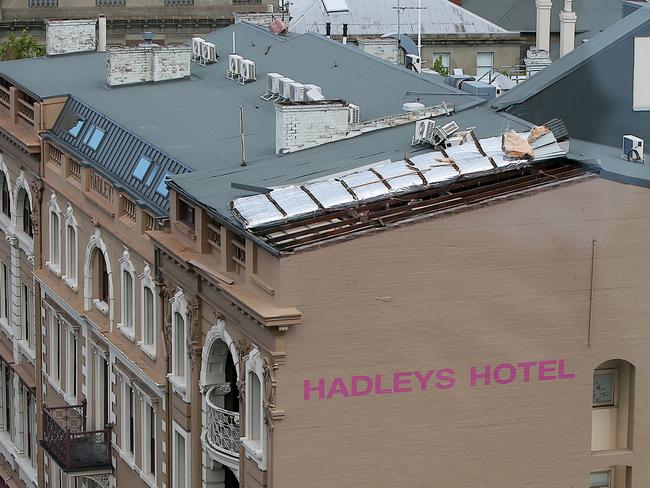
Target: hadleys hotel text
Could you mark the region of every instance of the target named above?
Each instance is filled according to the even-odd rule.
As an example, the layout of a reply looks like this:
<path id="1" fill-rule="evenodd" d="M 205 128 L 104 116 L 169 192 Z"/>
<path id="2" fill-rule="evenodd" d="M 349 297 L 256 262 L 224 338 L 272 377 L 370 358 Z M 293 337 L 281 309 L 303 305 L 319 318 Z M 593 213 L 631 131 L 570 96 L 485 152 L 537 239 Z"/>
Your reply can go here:
<path id="1" fill-rule="evenodd" d="M 450 368 L 415 371 L 401 371 L 390 374 L 356 375 L 348 377 L 337 376 L 331 379 L 321 378 L 304 380 L 304 400 L 321 400 L 342 397 L 355 397 L 416 392 L 435 389 L 444 390 L 455 388 L 465 380 L 468 387 L 493 387 L 518 382 L 524 383 L 567 380 L 575 378 L 575 374 L 568 371 L 566 359 L 549 359 L 547 360 L 497 364 L 493 365 L 473 366 L 467 371 L 462 373 Z"/>

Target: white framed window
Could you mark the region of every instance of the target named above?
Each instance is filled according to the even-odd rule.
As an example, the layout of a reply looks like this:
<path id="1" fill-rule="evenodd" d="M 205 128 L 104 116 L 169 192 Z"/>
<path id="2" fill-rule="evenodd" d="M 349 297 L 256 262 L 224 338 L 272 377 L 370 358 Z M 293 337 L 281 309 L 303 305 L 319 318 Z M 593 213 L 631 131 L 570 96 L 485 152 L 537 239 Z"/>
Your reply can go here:
<path id="1" fill-rule="evenodd" d="M 179 289 L 171 300 L 172 322 L 172 371 L 169 376 L 170 382 L 174 390 L 181 395 L 186 402 L 190 402 L 190 389 L 186 387 L 187 383 L 187 376 L 189 372 L 189 358 L 187 352 L 188 322 L 189 318 L 188 309 L 188 305 L 182 290 Z"/>
<path id="2" fill-rule="evenodd" d="M 11 280 L 9 274 L 9 270 L 7 266 L 4 262 L 0 261 L 0 318 L 7 326 L 10 312 L 10 292 Z"/>
<path id="3" fill-rule="evenodd" d="M 78 351 L 78 342 L 77 333 L 69 324 L 66 328 L 66 355 L 67 359 L 66 378 L 66 392 L 72 399 L 76 399 L 77 393 L 78 359 L 77 361 Z"/>
<path id="4" fill-rule="evenodd" d="M 13 422 L 14 404 L 13 373 L 9 367 L 5 362 L 0 361 L 0 387 L 2 391 L 0 393 L 0 419 L 2 431 L 8 433 L 12 439 L 13 437 Z"/>
<path id="5" fill-rule="evenodd" d="M 72 207 L 68 205 L 65 216 L 65 244 L 66 248 L 65 257 L 65 268 L 64 281 L 72 288 L 76 291 L 78 284 L 78 227 L 77 222 L 74 216 L 74 212 Z"/>
<path id="6" fill-rule="evenodd" d="M 190 433 L 183 430 L 174 420 L 173 424 L 172 465 L 172 488 L 187 488 L 191 486 L 190 477 Z"/>
<path id="7" fill-rule="evenodd" d="M 94 343 L 90 341 L 89 352 L 89 373 L 87 377 L 89 379 L 88 392 L 90 399 L 89 410 L 92 414 L 92 424 L 95 430 L 103 430 L 111 420 L 110 382 L 111 370 L 110 362 L 103 351 Z"/>
<path id="8" fill-rule="evenodd" d="M 48 312 L 47 316 L 48 320 L 48 334 L 50 339 L 49 350 L 49 375 L 51 380 L 57 385 L 60 383 L 61 375 L 61 349 L 62 343 L 61 324 L 58 317 L 52 309 L 48 308 Z"/>
<path id="9" fill-rule="evenodd" d="M 611 470 L 606 470 L 604 471 L 600 471 L 591 473 L 590 478 L 589 488 L 611 488 Z"/>
<path id="10" fill-rule="evenodd" d="M 24 419 L 25 424 L 23 432 L 23 438 L 24 454 L 30 461 L 33 468 L 36 468 L 37 457 L 36 454 L 37 450 L 36 427 L 36 410 L 37 406 L 36 399 L 32 394 L 29 388 L 21 384 Z"/>
<path id="11" fill-rule="evenodd" d="M 634 40 L 634 60 L 633 95 L 633 111 L 645 111 L 650 110 L 650 86 L 648 86 L 648 79 L 650 79 L 650 37 L 636 37 Z"/>
<path id="12" fill-rule="evenodd" d="M 242 440 L 247 456 L 255 461 L 260 469 L 266 470 L 267 466 L 267 437 L 264 414 L 263 401 L 265 393 L 264 390 L 264 368 L 262 356 L 258 348 L 254 347 L 246 359 L 245 369 L 246 379 L 246 392 L 245 405 L 246 411 L 245 434 Z"/>
<path id="13" fill-rule="evenodd" d="M 49 213 L 49 258 L 46 263 L 50 270 L 60 277 L 61 271 L 61 213 L 58 205 L 56 193 L 52 193 L 48 203 Z"/>
<path id="14" fill-rule="evenodd" d="M 141 281 L 141 322 L 142 326 L 141 335 L 141 339 L 138 343 L 143 350 L 152 358 L 156 358 L 156 318 L 157 314 L 156 303 L 155 283 L 154 283 L 149 264 L 145 263 L 144 272 L 140 275 Z"/>
<path id="15" fill-rule="evenodd" d="M 135 340 L 135 270 L 130 259 L 130 251 L 125 247 L 122 256 L 120 259 L 121 293 L 121 321 L 118 327 L 124 335 L 126 335 L 131 341 Z"/>
<path id="16" fill-rule="evenodd" d="M 0 164 L 1 168 L 0 175 L 0 191 L 1 195 L 0 202 L 0 214 L 5 217 L 11 220 L 12 212 L 12 203 L 13 199 L 12 188 L 8 170 L 7 169 L 2 155 L 0 155 Z"/>
<path id="17" fill-rule="evenodd" d="M 21 287 L 21 304 L 22 312 L 21 316 L 22 336 L 27 343 L 29 349 L 33 351 L 35 348 L 35 340 L 36 338 L 34 310 L 34 294 L 33 289 L 30 288 L 27 283 L 22 282 Z"/>
<path id="18" fill-rule="evenodd" d="M 448 71 L 450 68 L 450 53 L 448 52 L 434 52 L 432 56 L 432 66 L 434 65 L 436 61 L 440 58 L 442 65 L 442 67 L 446 68 Z"/>
<path id="19" fill-rule="evenodd" d="M 135 450 L 135 392 L 130 382 L 126 377 L 122 377 L 121 414 L 120 422 L 122 427 L 121 434 L 121 451 L 128 457 L 133 457 Z"/>
<path id="20" fill-rule="evenodd" d="M 142 473 L 147 476 L 156 484 L 157 476 L 156 464 L 157 460 L 157 453 L 156 444 L 157 440 L 156 429 L 156 411 L 153 402 L 143 395 L 141 404 L 142 410 L 141 409 L 142 435 L 141 439 L 142 453 Z"/>
<path id="21" fill-rule="evenodd" d="M 494 52 L 477 52 L 477 78 L 480 78 L 486 74 L 491 72 L 494 66 Z"/>

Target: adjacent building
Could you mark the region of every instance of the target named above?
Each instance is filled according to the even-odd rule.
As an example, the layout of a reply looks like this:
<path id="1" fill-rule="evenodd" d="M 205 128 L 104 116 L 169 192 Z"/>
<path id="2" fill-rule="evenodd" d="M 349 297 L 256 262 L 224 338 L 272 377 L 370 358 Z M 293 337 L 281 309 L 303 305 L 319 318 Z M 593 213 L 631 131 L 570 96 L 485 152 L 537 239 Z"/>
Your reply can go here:
<path id="1" fill-rule="evenodd" d="M 543 78 L 548 69 L 487 106 L 484 100 L 336 41 L 312 33 L 285 36 L 242 22 L 204 37 L 221 52 L 235 50 L 240 57 L 197 57 L 195 47 L 150 44 L 0 63 L 3 182 L 0 221 L 7 243 L 0 250 L 1 387 L 0 478 L 8 486 L 187 488 L 422 485 L 459 486 L 635 488 L 650 476 L 648 420 L 646 266 L 650 192 L 637 180 L 615 181 L 610 170 L 578 155 L 583 134 L 561 107 L 544 112 L 531 102 L 562 82 Z M 628 17 L 616 55 L 631 60 L 645 48 L 647 8 Z M 645 91 L 641 86 L 626 109 L 643 117 Z M 583 45 L 557 63 L 580 59 Z M 580 62 L 566 70 L 580 76 Z M 623 169 L 641 165 L 620 159 Z"/>

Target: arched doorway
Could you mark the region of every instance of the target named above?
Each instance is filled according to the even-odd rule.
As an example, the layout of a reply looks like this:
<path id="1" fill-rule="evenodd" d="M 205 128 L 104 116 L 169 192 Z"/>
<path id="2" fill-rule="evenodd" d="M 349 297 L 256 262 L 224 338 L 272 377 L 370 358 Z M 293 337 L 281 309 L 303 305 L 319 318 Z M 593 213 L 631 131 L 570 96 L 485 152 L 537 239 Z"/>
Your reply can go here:
<path id="1" fill-rule="evenodd" d="M 205 482 L 220 484 L 225 488 L 239 488 L 239 460 L 241 431 L 239 419 L 240 399 L 237 385 L 239 376 L 236 351 L 231 338 L 225 329 L 225 322 L 221 319 L 209 332 L 203 349 L 201 375 L 202 403 L 205 420 L 201 437 L 204 450 L 204 467 L 203 474 Z"/>

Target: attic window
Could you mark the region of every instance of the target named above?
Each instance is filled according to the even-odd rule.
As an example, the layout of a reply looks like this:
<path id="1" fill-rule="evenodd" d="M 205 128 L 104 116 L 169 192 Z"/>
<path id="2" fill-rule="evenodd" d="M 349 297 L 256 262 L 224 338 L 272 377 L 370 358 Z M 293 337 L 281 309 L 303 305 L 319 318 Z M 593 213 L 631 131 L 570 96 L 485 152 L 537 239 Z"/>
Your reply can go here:
<path id="1" fill-rule="evenodd" d="M 74 137 L 77 137 L 85 121 L 84 119 L 80 118 L 78 119 L 77 119 L 75 123 L 69 130 L 68 133 Z"/>
<path id="2" fill-rule="evenodd" d="M 349 8 L 347 0 L 322 0 L 327 13 L 344 12 L 349 12 Z"/>
<path id="3" fill-rule="evenodd" d="M 104 131 L 96 126 L 92 126 L 87 132 L 83 139 L 83 143 L 88 145 L 91 149 L 96 150 L 101 142 L 104 135 Z"/>
<path id="4" fill-rule="evenodd" d="M 164 176 L 161 180 L 156 190 L 157 193 L 164 197 L 167 197 L 169 192 L 166 183 L 167 179 L 170 175 L 170 173 L 166 172 Z"/>
<path id="5" fill-rule="evenodd" d="M 136 178 L 141 181 L 143 181 L 151 164 L 151 160 L 144 156 L 141 156 L 132 174 Z"/>

